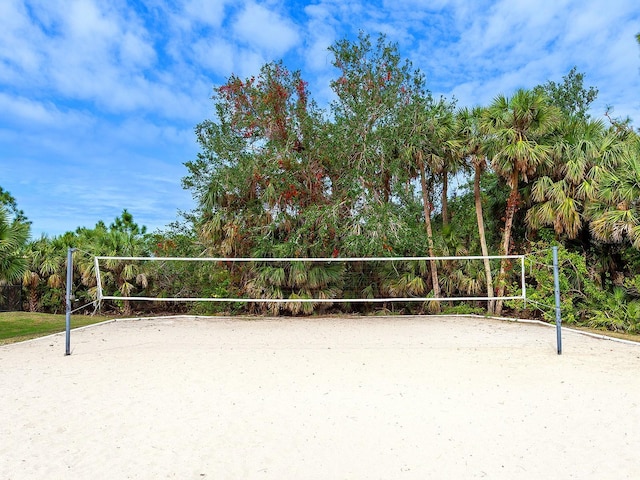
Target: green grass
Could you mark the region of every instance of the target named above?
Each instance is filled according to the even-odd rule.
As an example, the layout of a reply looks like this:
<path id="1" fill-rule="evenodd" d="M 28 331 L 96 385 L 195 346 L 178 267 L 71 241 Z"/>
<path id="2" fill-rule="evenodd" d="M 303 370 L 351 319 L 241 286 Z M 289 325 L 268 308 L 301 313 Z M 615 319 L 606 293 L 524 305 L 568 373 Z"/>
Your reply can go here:
<path id="1" fill-rule="evenodd" d="M 59 315 L 38 313 L 20 312 L 0 312 L 0 345 L 17 342 L 61 332 L 65 331 L 65 315 Z M 72 315 L 71 320 L 71 327 L 74 328 L 102 322 L 111 318 L 106 316 Z"/>
<path id="2" fill-rule="evenodd" d="M 604 329 L 596 329 L 582 326 L 570 325 L 562 325 L 569 328 L 582 331 L 600 335 L 603 335 L 619 339 L 627 340 L 640 343 L 640 335 L 636 334 L 621 332 L 616 332 Z"/>

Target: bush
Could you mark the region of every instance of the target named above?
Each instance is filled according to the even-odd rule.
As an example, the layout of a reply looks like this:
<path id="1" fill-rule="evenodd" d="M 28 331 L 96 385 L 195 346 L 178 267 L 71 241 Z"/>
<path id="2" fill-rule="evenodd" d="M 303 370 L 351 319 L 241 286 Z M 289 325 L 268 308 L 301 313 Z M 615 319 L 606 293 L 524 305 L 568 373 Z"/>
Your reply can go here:
<path id="1" fill-rule="evenodd" d="M 562 321 L 571 324 L 581 324 L 591 317 L 595 305 L 601 305 L 607 296 L 599 287 L 596 281 L 595 273 L 590 271 L 587 265 L 585 255 L 567 250 L 563 245 L 558 245 L 559 284 L 560 289 Z M 527 294 L 531 309 L 547 321 L 555 322 L 555 298 L 553 268 L 553 257 L 551 245 L 541 242 L 531 244 L 531 249 L 534 253 L 527 255 L 525 259 Z M 518 302 L 509 302 L 508 305 L 516 311 L 523 311 Z"/>

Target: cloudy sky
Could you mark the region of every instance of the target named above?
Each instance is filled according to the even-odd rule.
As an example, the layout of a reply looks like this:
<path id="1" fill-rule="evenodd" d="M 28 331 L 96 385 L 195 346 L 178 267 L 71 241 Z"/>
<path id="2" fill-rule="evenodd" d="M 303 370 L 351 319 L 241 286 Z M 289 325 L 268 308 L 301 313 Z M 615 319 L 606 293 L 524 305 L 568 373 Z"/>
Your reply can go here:
<path id="1" fill-rule="evenodd" d="M 520 87 L 529 88 L 548 80 L 561 81 L 573 66 L 585 74 L 585 85 L 598 87 L 600 94 L 592 109 L 593 116 L 601 116 L 609 105 L 615 107 L 615 116 L 630 116 L 640 127 L 640 50 L 634 36 L 640 31 L 640 3 L 634 0 L 321 0 L 311 1 L 251 0 L 0 0 L 0 186 L 11 192 L 32 223 L 32 237 L 57 235 L 80 226 L 92 227 L 99 219 L 109 223 L 125 208 L 152 231 L 178 218 L 178 212 L 194 208 L 190 193 L 181 189 L 180 179 L 187 174 L 183 163 L 194 158 L 198 150 L 193 131 L 195 124 L 213 115 L 212 88 L 233 74 L 245 77 L 256 73 L 265 62 L 282 59 L 291 70 L 300 69 L 316 101 L 322 106 L 332 99 L 328 81 L 335 76 L 327 47 L 342 38 L 355 38 L 361 29 L 375 37 L 382 32 L 399 45 L 401 53 L 426 75 L 428 87 L 434 93 L 457 98 L 460 105 L 488 104 L 499 92 L 508 95 Z"/>

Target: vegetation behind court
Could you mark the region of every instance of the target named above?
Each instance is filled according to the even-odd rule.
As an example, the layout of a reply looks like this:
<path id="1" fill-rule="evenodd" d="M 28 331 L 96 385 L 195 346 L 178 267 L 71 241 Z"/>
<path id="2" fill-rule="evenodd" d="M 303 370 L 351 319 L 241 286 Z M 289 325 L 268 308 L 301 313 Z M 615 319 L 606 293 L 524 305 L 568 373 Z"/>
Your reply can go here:
<path id="1" fill-rule="evenodd" d="M 526 280 L 533 300 L 525 311 L 517 302 L 478 303 L 456 307 L 550 319 L 553 303 L 549 250 L 555 244 L 560 250 L 563 313 L 568 323 L 615 331 L 640 332 L 640 138 L 629 119 L 616 119 L 607 111 L 602 120 L 592 119 L 590 108 L 598 89 L 583 86 L 584 75 L 573 69 L 562 79 L 499 96 L 485 106 L 458 106 L 454 100 L 432 96 L 427 78 L 399 56 L 397 48 L 382 36 L 375 41 L 363 34 L 355 41 L 341 40 L 331 47 L 336 76 L 330 83 L 336 98 L 325 110 L 316 105 L 300 72 L 291 72 L 280 62 L 265 64 L 258 76 L 244 79 L 234 76 L 214 90 L 215 116 L 195 126 L 201 153 L 187 164 L 183 185 L 192 192 L 197 206 L 163 231 L 148 233 L 126 210 L 108 226 L 104 222 L 56 237 L 23 241 L 27 218 L 1 189 L 5 209 L 0 217 L 0 280 L 22 282 L 25 310 L 64 313 L 64 277 L 67 246 L 76 247 L 73 291 L 80 304 L 95 297 L 95 274 L 91 255 L 146 256 L 266 256 L 273 257 L 477 255 L 517 253 L 530 254 Z M 454 267 L 449 263 L 432 261 L 419 269 L 406 270 L 402 282 L 388 280 L 382 269 L 371 273 L 373 284 L 328 268 L 321 282 L 288 270 L 277 273 L 258 266 L 227 269 L 216 265 L 149 268 L 127 261 L 105 264 L 105 287 L 124 297 L 144 294 L 155 297 L 178 287 L 185 296 L 223 296 L 251 292 L 270 298 L 293 298 L 315 294 L 334 295 L 346 290 L 392 290 L 399 295 L 453 296 L 492 292 L 500 296 L 518 287 L 510 264 Z M 194 305 L 197 312 L 252 309 L 277 314 L 312 314 L 291 302 L 267 310 L 257 306 Z M 104 308 L 127 315 L 146 306 L 126 301 L 105 303 Z M 433 312 L 452 306 L 433 303 L 402 306 L 406 311 Z M 164 305 L 184 312 L 192 307 Z"/>

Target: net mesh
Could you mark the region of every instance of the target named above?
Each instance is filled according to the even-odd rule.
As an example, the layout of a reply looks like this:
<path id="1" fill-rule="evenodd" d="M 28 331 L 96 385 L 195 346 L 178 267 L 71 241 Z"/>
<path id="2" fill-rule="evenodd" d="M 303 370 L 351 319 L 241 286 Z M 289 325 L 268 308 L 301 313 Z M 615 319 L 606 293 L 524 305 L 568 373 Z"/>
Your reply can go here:
<path id="1" fill-rule="evenodd" d="M 95 257 L 96 293 L 97 301 L 218 302 L 270 304 L 274 311 L 282 310 L 294 313 L 310 313 L 317 306 L 341 304 L 405 302 L 513 300 L 526 298 L 524 278 L 524 255 L 500 256 L 327 258 L 188 258 L 166 257 Z M 484 260 L 489 260 L 495 279 L 501 263 L 505 259 L 509 264 L 507 278 L 501 279 L 508 287 L 503 297 L 488 296 Z M 441 294 L 436 297 L 432 272 L 435 267 Z"/>

